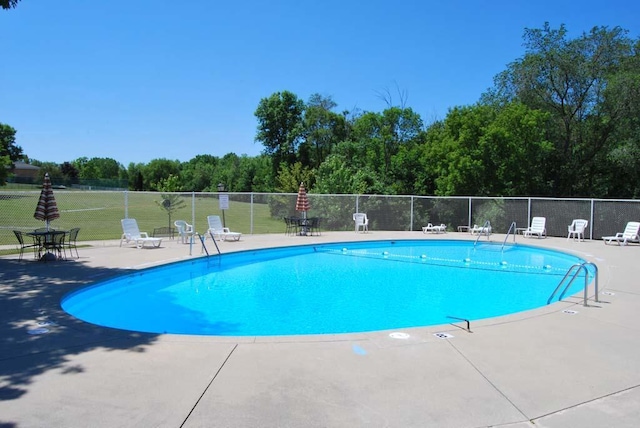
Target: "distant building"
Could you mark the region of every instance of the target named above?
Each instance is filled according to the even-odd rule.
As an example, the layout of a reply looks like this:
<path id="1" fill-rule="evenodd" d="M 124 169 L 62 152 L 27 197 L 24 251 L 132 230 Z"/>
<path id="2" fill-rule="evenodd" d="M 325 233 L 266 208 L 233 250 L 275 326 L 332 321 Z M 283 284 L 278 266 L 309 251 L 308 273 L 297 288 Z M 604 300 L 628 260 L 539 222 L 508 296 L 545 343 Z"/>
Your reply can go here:
<path id="1" fill-rule="evenodd" d="M 14 167 L 9 172 L 15 176 L 10 180 L 16 183 L 32 183 L 37 181 L 38 179 L 39 172 L 41 168 L 36 166 L 25 163 L 21 161 L 14 162 Z"/>

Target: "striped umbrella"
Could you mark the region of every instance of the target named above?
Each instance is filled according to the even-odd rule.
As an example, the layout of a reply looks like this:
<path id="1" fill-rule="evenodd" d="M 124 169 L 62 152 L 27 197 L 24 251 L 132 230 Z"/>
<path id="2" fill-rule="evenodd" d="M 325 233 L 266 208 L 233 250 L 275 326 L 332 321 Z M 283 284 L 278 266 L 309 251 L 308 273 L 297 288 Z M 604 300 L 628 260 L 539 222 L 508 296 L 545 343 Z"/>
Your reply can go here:
<path id="1" fill-rule="evenodd" d="M 52 185 L 48 173 L 44 176 L 44 181 L 37 207 L 34 214 L 34 218 L 45 221 L 47 230 L 49 230 L 49 222 L 60 217 L 60 216 L 52 189 Z"/>
<path id="2" fill-rule="evenodd" d="M 299 187 L 296 203 L 296 211 L 300 211 L 303 212 L 303 215 L 306 219 L 306 212 L 310 209 L 310 205 L 308 199 L 306 190 L 303 181 Z"/>

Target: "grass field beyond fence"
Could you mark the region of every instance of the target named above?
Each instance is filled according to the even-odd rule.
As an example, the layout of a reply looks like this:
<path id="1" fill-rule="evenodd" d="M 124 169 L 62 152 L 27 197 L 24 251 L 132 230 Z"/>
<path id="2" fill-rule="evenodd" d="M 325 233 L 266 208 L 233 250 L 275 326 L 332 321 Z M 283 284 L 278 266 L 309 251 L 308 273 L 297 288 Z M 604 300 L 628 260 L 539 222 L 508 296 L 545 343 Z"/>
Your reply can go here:
<path id="1" fill-rule="evenodd" d="M 367 213 L 370 230 L 403 231 L 420 231 L 427 223 L 446 224 L 449 231 L 456 231 L 457 227 L 490 222 L 495 233 L 506 233 L 513 221 L 521 228 L 528 226 L 532 217 L 539 216 L 546 217 L 547 236 L 567 236 L 567 225 L 577 218 L 589 220 L 586 238 L 598 239 L 621 232 L 628 221 L 640 221 L 640 200 L 607 200 L 585 199 L 446 197 L 399 195 L 344 195 L 308 194 L 311 208 L 307 216 L 321 218 L 320 229 L 324 231 L 339 231 L 354 230 L 352 215 L 356 212 Z M 283 217 L 301 215 L 295 209 L 297 194 L 229 193 L 229 208 L 222 212 L 219 203 L 219 193 L 173 193 L 179 207 L 170 217 L 162 206 L 163 194 L 154 192 L 53 190 L 55 195 L 61 218 L 51 221 L 51 227 L 60 230 L 80 227 L 79 241 L 118 240 L 122 233 L 120 220 L 124 218 L 136 218 L 141 231 L 151 234 L 155 228 L 172 227 L 175 220 L 184 220 L 194 225 L 197 232 L 207 232 L 207 215 L 218 215 L 225 218 L 225 225 L 234 231 L 251 234 L 285 233 Z M 27 232 L 44 226 L 43 222 L 35 219 L 34 214 L 40 193 L 36 190 L 4 190 L 0 192 L 0 245 L 18 244 L 12 230 Z"/>

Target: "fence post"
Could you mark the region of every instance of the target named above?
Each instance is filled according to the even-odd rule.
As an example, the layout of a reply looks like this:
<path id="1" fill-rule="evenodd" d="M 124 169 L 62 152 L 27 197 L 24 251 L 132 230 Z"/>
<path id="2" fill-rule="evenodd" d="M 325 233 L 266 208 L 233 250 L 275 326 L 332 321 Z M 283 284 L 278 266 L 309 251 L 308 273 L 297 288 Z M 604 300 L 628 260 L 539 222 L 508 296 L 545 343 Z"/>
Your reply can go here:
<path id="1" fill-rule="evenodd" d="M 124 209 L 125 213 L 124 214 L 124 218 L 127 219 L 128 217 L 128 190 L 125 190 L 124 193 Z"/>
<path id="2" fill-rule="evenodd" d="M 254 234 L 254 194 L 252 191 L 250 194 L 250 234 Z"/>
<path id="3" fill-rule="evenodd" d="M 590 215 L 590 219 L 589 219 L 591 228 L 590 226 L 589 228 L 590 234 L 590 240 L 594 239 L 593 238 L 594 226 L 594 206 L 595 202 L 594 199 L 591 199 Z"/>
<path id="4" fill-rule="evenodd" d="M 410 226 L 409 230 L 412 231 L 413 231 L 413 227 L 414 211 L 414 197 L 412 194 L 410 201 Z"/>
<path id="5" fill-rule="evenodd" d="M 469 197 L 468 200 L 468 221 L 467 225 L 468 225 L 470 229 L 468 230 L 471 230 L 472 226 L 472 197 Z"/>
<path id="6" fill-rule="evenodd" d="M 195 218 L 195 191 L 192 191 L 192 198 L 191 202 L 192 202 L 191 206 L 192 212 L 192 220 L 191 218 L 192 224 L 191 222 L 194 231 L 196 231 L 197 230 Z"/>

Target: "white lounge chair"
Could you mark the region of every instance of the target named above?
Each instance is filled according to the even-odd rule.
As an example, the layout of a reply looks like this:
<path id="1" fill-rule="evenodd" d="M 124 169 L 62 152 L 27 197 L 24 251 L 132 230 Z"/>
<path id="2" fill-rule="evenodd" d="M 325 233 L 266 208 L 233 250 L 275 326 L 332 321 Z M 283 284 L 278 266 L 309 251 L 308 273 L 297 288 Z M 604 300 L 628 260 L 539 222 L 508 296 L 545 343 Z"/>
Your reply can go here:
<path id="1" fill-rule="evenodd" d="M 196 235 L 199 235 L 194 230 L 193 225 L 188 224 L 185 220 L 177 220 L 173 223 L 176 227 L 180 237 L 180 241 L 185 244 L 192 242 L 192 238 Z"/>
<path id="2" fill-rule="evenodd" d="M 425 233 L 429 232 L 438 234 L 441 233 L 446 233 L 446 224 L 434 225 L 432 223 L 428 223 L 427 225 L 422 228 L 423 233 Z"/>
<path id="3" fill-rule="evenodd" d="M 136 219 L 122 219 L 121 221 L 123 232 L 120 242 L 120 246 L 122 246 L 123 241 L 130 242 L 135 242 L 137 248 L 143 248 L 146 244 L 150 244 L 154 247 L 160 247 L 162 240 L 162 238 L 149 237 L 147 232 L 140 232 Z"/>
<path id="4" fill-rule="evenodd" d="M 366 213 L 354 213 L 353 215 L 353 219 L 355 223 L 355 232 L 358 232 L 361 228 L 363 233 L 368 231 L 368 219 Z"/>
<path id="5" fill-rule="evenodd" d="M 240 240 L 242 234 L 238 232 L 232 232 L 228 227 L 224 227 L 221 221 L 220 216 L 215 215 L 211 215 L 207 217 L 207 219 L 209 228 L 208 233 L 212 235 L 213 239 L 216 239 L 225 241 L 231 239 L 236 241 Z"/>
<path id="6" fill-rule="evenodd" d="M 523 237 L 533 237 L 534 235 L 540 238 L 546 235 L 546 217 L 533 217 L 530 227 L 523 231 Z"/>
<path id="7" fill-rule="evenodd" d="M 583 242 L 584 240 L 584 234 L 586 229 L 588 225 L 588 221 L 583 219 L 574 219 L 568 227 L 568 235 L 567 240 L 573 237 L 575 241 L 576 237 L 579 241 L 582 237 Z"/>
<path id="8" fill-rule="evenodd" d="M 618 233 L 614 236 L 603 236 L 602 238 L 605 244 L 609 244 L 614 241 L 620 245 L 625 245 L 630 242 L 640 242 L 639 238 L 640 232 L 640 222 L 628 222 L 625 228 L 624 232 Z"/>

